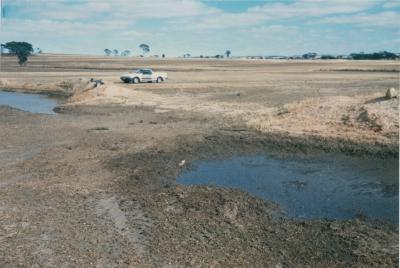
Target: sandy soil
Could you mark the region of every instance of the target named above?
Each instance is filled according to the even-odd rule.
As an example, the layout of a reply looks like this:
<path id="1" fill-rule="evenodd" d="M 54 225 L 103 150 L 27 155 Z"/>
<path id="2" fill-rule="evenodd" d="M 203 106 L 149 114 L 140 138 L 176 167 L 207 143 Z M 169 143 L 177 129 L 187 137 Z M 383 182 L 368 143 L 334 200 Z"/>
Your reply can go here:
<path id="1" fill-rule="evenodd" d="M 241 192 L 211 187 L 176 185 L 175 178 L 187 165 L 179 165 L 185 159 L 187 164 L 195 160 L 217 155 L 223 157 L 239 153 L 249 153 L 270 148 L 277 150 L 305 150 L 311 149 L 338 150 L 348 153 L 368 154 L 383 157 L 398 157 L 398 99 L 381 99 L 388 87 L 398 88 L 398 63 L 387 61 L 372 62 L 314 61 L 309 62 L 222 60 L 170 60 L 99 57 L 48 56 L 32 57 L 27 67 L 18 67 L 13 58 L 3 57 L 1 63 L 0 88 L 71 96 L 58 110 L 60 114 L 56 116 L 32 114 L 0 106 L 0 266 L 75 267 L 235 266 L 248 267 L 394 267 L 398 261 L 398 242 L 397 229 L 384 223 L 356 219 L 345 221 L 314 220 L 300 221 L 274 217 L 275 206 Z M 170 80 L 162 84 L 121 84 L 118 76 L 131 68 L 149 66 L 168 72 Z M 103 79 L 106 85 L 95 88 L 87 81 L 92 77 Z"/>

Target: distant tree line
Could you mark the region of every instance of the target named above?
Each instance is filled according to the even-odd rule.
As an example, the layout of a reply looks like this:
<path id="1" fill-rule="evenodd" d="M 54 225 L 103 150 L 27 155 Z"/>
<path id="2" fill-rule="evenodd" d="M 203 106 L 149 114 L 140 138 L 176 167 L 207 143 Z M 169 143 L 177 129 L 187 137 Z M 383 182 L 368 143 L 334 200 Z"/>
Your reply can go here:
<path id="1" fill-rule="evenodd" d="M 380 51 L 382 52 L 366 53 L 362 52 L 358 53 L 352 53 L 348 55 L 341 55 L 337 56 L 331 55 L 319 55 L 314 52 L 310 52 L 297 56 L 249 56 L 246 58 L 255 59 L 324 59 L 342 59 L 365 60 L 393 60 L 400 59 L 400 54 L 396 54 L 388 51 Z M 41 54 L 43 49 L 37 48 L 33 48 L 33 45 L 27 42 L 20 42 L 12 41 L 4 44 L 0 44 L 0 51 L 2 55 L 5 48 L 8 52 L 8 54 L 17 56 L 19 65 L 26 65 L 29 56 L 33 54 Z M 107 48 L 103 52 L 108 56 L 127 56 L 131 55 L 131 50 L 125 50 L 120 53 L 116 48 L 112 50 Z M 232 55 L 230 50 L 226 50 L 224 54 L 218 54 L 214 56 L 206 56 L 200 55 L 200 58 L 213 58 L 220 59 L 225 57 L 228 58 Z M 140 44 L 139 47 L 142 51 L 141 57 L 143 57 L 150 52 L 150 46 L 146 44 Z M 184 54 L 184 58 L 189 58 L 193 56 L 189 53 Z M 165 58 L 165 54 L 162 54 L 161 58 Z M 152 57 L 159 57 L 157 54 Z"/>
<path id="2" fill-rule="evenodd" d="M 120 53 L 118 49 L 113 49 L 113 50 L 106 48 L 105 50 L 104 48 L 104 53 L 108 56 L 114 55 L 115 56 L 129 56 L 131 52 L 129 51 L 131 50 L 125 50 Z"/>
<path id="3" fill-rule="evenodd" d="M 112 56 L 110 55 L 117 56 L 127 56 L 131 55 L 131 51 L 129 50 L 125 50 L 121 52 L 118 51 L 118 49 L 114 49 L 112 50 L 108 48 L 106 48 L 105 50 L 104 48 L 104 53 L 108 56 Z M 143 57 L 148 53 L 150 52 L 150 46 L 146 44 L 140 44 L 139 47 L 142 50 L 142 54 L 139 56 Z M 162 57 L 165 58 L 165 54 L 162 54 Z M 153 56 L 158 57 L 158 55 L 155 55 Z"/>
<path id="4" fill-rule="evenodd" d="M 338 56 L 326 54 L 320 55 L 314 52 L 309 52 L 302 55 L 296 56 L 248 56 L 245 58 L 254 59 L 269 59 L 273 58 L 286 59 L 320 59 L 324 60 L 335 59 L 342 59 L 365 60 L 394 60 L 400 58 L 400 54 L 396 54 L 391 52 L 385 51 L 380 52 L 368 53 L 361 52 L 359 53 L 352 53 L 348 55 L 340 55 Z M 112 55 L 117 56 L 127 56 L 131 55 L 131 50 L 125 50 L 119 54 L 117 49 L 112 50 L 108 49 L 103 50 L 108 57 Z M 214 58 L 218 59 L 229 58 L 231 57 L 231 50 L 226 50 L 224 54 L 217 54 L 214 56 L 208 56 L 200 55 L 199 58 Z M 139 56 L 143 57 L 150 52 L 150 47 L 146 44 L 140 44 L 139 47 L 143 52 Z M 193 56 L 189 53 L 183 54 L 183 58 L 192 58 Z M 162 58 L 164 58 L 166 54 L 162 54 Z M 152 57 L 159 57 L 157 54 Z"/>
<path id="5" fill-rule="evenodd" d="M 355 60 L 380 60 L 389 59 L 393 60 L 399 58 L 399 55 L 397 55 L 394 53 L 389 52 L 385 51 L 381 51 L 383 52 L 367 53 L 362 53 L 364 52 L 358 53 L 351 53 L 349 57 Z"/>
<path id="6" fill-rule="evenodd" d="M 339 59 L 335 56 L 329 55 L 323 55 L 322 54 L 321 59 L 326 59 L 324 60 L 329 59 Z"/>
<path id="7" fill-rule="evenodd" d="M 348 55 L 332 56 L 334 55 L 324 55 L 318 56 L 318 54 L 313 52 L 306 53 L 304 54 L 300 57 L 291 57 L 289 58 L 298 59 L 300 58 L 305 59 L 343 59 L 364 60 L 394 60 L 400 58 L 400 55 L 396 55 L 395 53 L 384 51 L 381 52 L 367 53 L 362 52 L 358 53 L 352 53 Z"/>
<path id="8" fill-rule="evenodd" d="M 226 50 L 224 54 L 218 54 L 214 56 L 208 56 L 200 55 L 199 58 L 210 58 L 223 59 L 225 54 L 226 59 L 227 58 L 230 58 L 231 54 L 231 51 L 230 50 Z M 188 54 L 184 54 L 183 57 L 186 58 L 192 57 L 191 54 L 187 53 Z"/>
<path id="9" fill-rule="evenodd" d="M 303 59 L 313 59 L 317 57 L 317 53 L 311 52 L 304 54 L 302 56 Z"/>

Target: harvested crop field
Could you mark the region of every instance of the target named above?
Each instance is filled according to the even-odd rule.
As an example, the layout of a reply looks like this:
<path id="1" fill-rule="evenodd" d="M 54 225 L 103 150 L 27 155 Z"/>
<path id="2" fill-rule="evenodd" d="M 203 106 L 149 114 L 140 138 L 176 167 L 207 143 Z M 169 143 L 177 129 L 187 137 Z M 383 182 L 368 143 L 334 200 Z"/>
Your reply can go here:
<path id="1" fill-rule="evenodd" d="M 26 67 L 18 67 L 14 57 L 1 57 L 0 88 L 4 90 L 45 94 L 60 97 L 56 115 L 31 113 L 8 106 L 0 106 L 0 266 L 77 267 L 160 267 L 169 266 L 312 267 L 392 267 L 398 264 L 398 224 L 360 214 L 351 219 L 297 218 L 282 217 L 280 204 L 256 197 L 245 191 L 208 185 L 181 185 L 175 179 L 183 172 L 192 168 L 192 163 L 212 159 L 222 160 L 239 155 L 253 155 L 268 151 L 278 155 L 332 153 L 391 162 L 398 159 L 399 124 L 398 119 L 399 98 L 385 99 L 385 92 L 389 87 L 398 90 L 399 66 L 397 61 L 301 61 L 164 59 L 52 55 L 33 56 Z M 119 80 L 121 74 L 140 67 L 150 67 L 155 70 L 168 72 L 169 79 L 166 83 L 124 84 Z M 398 201 L 398 182 L 390 182 L 384 192 Z M 105 83 L 95 88 L 90 78 L 102 79 Z"/>

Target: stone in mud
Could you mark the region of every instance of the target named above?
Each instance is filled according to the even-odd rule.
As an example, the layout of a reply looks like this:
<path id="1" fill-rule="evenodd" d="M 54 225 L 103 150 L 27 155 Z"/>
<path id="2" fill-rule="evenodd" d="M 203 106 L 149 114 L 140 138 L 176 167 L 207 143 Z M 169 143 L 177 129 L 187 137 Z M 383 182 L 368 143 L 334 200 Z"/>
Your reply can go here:
<path id="1" fill-rule="evenodd" d="M 223 208 L 223 214 L 224 216 L 232 221 L 236 219 L 238 212 L 238 208 L 236 204 L 234 203 L 226 203 Z"/>
<path id="2" fill-rule="evenodd" d="M 398 95 L 397 91 L 393 88 L 389 88 L 386 93 L 386 97 L 387 99 L 391 99 L 397 97 Z"/>

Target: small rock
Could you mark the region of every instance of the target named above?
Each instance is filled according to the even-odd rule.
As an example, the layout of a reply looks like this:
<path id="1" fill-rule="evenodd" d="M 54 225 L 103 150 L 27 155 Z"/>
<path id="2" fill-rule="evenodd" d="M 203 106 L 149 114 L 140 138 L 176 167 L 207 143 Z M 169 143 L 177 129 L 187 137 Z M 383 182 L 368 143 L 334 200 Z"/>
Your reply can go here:
<path id="1" fill-rule="evenodd" d="M 336 231 L 340 230 L 341 227 L 340 224 L 339 224 L 335 222 L 334 222 L 329 225 L 329 226 L 331 230 Z"/>
<path id="2" fill-rule="evenodd" d="M 387 99 L 391 99 L 397 97 L 398 93 L 397 92 L 394 88 L 389 88 L 386 93 L 386 97 Z"/>
<path id="3" fill-rule="evenodd" d="M 236 204 L 232 203 L 226 203 L 223 208 L 223 215 L 227 218 L 233 221 L 235 220 L 238 214 L 238 206 Z"/>

